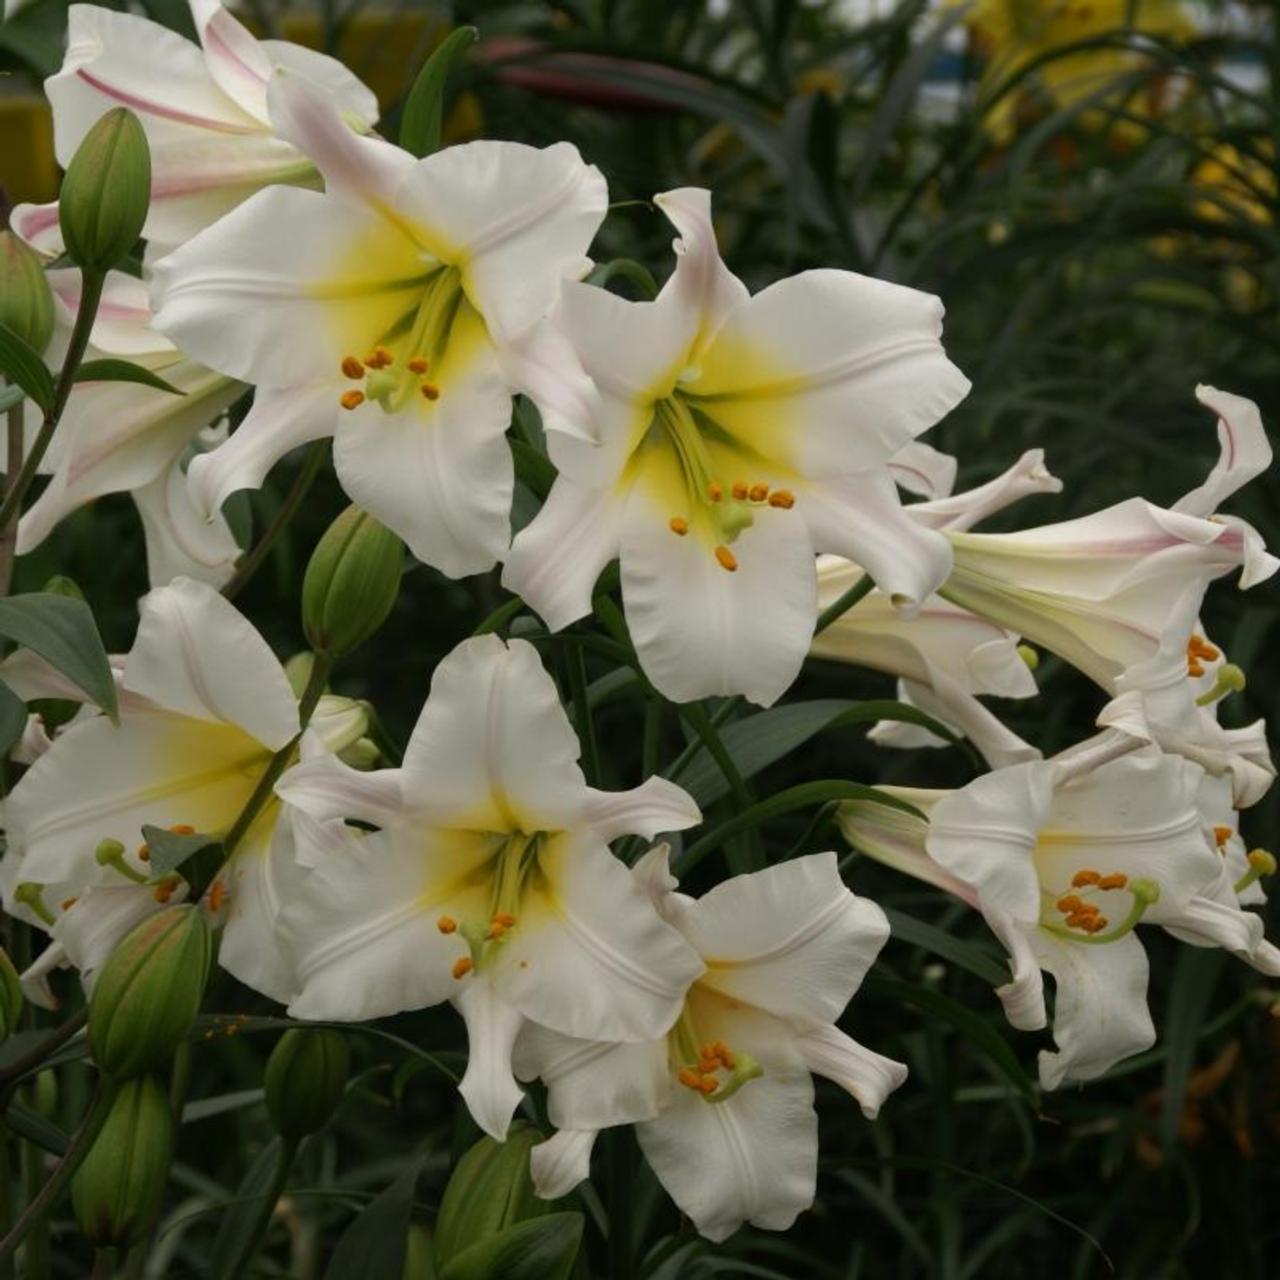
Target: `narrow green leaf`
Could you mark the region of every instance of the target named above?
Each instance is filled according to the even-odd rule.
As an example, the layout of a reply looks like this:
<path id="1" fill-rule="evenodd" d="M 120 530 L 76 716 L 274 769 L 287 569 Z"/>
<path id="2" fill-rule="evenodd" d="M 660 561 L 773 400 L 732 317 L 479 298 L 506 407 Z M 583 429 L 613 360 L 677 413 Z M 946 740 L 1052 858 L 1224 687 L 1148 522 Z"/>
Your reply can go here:
<path id="1" fill-rule="evenodd" d="M 894 938 L 914 946 L 918 946 L 996 986 L 1001 986 L 1010 982 L 1010 971 L 993 956 L 971 943 L 958 939 L 941 929 L 886 906 L 885 911 Z"/>
<path id="2" fill-rule="evenodd" d="M 456 29 L 441 43 L 423 65 L 405 101 L 401 119 L 399 142 L 401 147 L 418 157 L 429 155 L 440 148 L 442 134 L 444 93 L 449 74 L 457 58 L 480 38 L 477 29 L 469 25 Z"/>
<path id="3" fill-rule="evenodd" d="M 26 704 L 4 682 L 0 680 L 0 758 L 5 757 L 21 736 L 26 726 L 28 715 Z"/>
<path id="4" fill-rule="evenodd" d="M 56 1156 L 63 1156 L 70 1144 L 70 1139 L 64 1131 L 32 1109 L 16 1101 L 11 1101 L 5 1111 L 4 1123 L 12 1132 Z"/>
<path id="5" fill-rule="evenodd" d="M 957 741 L 953 732 L 916 708 L 891 699 L 863 701 L 836 699 L 823 699 L 780 705 L 737 720 L 719 730 L 720 737 L 742 778 L 747 780 L 823 731 L 833 728 L 888 719 L 920 725 L 949 741 Z M 708 750 L 700 747 L 676 780 L 705 808 L 728 793 L 729 785 Z"/>
<path id="6" fill-rule="evenodd" d="M 584 1220 L 583 1215 L 575 1212 L 551 1214 L 517 1223 L 496 1236 L 469 1246 L 453 1257 L 441 1272 L 441 1280 L 567 1280 L 580 1247 Z"/>
<path id="7" fill-rule="evenodd" d="M 82 362 L 78 367 L 74 376 L 74 382 L 107 381 L 136 383 L 184 397 L 187 393 L 144 367 L 122 359 L 104 358 Z"/>
<path id="8" fill-rule="evenodd" d="M 615 278 L 621 278 L 630 282 L 640 293 L 645 300 L 652 300 L 658 295 L 658 286 L 651 272 L 642 264 L 632 258 L 616 258 L 598 265 L 586 277 L 588 283 L 604 288 Z"/>
<path id="9" fill-rule="evenodd" d="M 325 1280 L 387 1280 L 401 1275 L 403 1271 L 416 1184 L 419 1172 L 426 1155 L 425 1150 L 412 1157 L 402 1173 L 352 1221 L 338 1242 L 325 1273 Z"/>
<path id="10" fill-rule="evenodd" d="M 236 1262 L 258 1232 L 264 1207 L 263 1202 L 272 1193 L 281 1156 L 282 1140 L 277 1135 L 261 1149 L 222 1211 L 209 1265 L 209 1274 L 217 1280 L 234 1280 L 237 1273 Z"/>
<path id="11" fill-rule="evenodd" d="M 1162 1092 L 1161 1137 L 1164 1148 L 1169 1149 L 1176 1145 L 1200 1032 L 1205 1021 L 1213 993 L 1222 972 L 1224 954 L 1221 950 L 1186 947 L 1180 950 L 1169 989 L 1168 1008 L 1163 1037 L 1167 1054 Z"/>
<path id="12" fill-rule="evenodd" d="M 37 653 L 69 679 L 114 721 L 118 716 L 117 690 L 109 662 L 92 612 L 84 601 L 43 591 L 0 600 L 0 635 Z"/>
<path id="13" fill-rule="evenodd" d="M 55 388 L 52 376 L 39 353 L 20 336 L 7 326 L 0 322 L 0 372 L 21 388 L 46 414 L 53 404 Z"/>
<path id="14" fill-rule="evenodd" d="M 985 1055 L 1027 1101 L 1034 1104 L 1037 1098 L 1037 1088 L 1023 1070 L 1014 1052 L 1003 1038 L 989 1023 L 969 1009 L 935 989 L 872 973 L 866 980 L 863 990 L 871 990 L 916 1008 L 922 1013 L 945 1020 L 974 1048 Z"/>

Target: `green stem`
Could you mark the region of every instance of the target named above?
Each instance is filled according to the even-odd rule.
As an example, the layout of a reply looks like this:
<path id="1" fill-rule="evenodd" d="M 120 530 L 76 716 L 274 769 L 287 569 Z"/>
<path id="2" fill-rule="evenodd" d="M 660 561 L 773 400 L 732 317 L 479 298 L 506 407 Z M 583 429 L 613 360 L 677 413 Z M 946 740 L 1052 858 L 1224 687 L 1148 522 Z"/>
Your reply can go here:
<path id="1" fill-rule="evenodd" d="M 233 600 L 252 578 L 270 553 L 279 537 L 291 520 L 309 491 L 325 459 L 329 443 L 327 437 L 313 443 L 304 463 L 275 515 L 254 546 L 241 558 L 232 577 L 221 590 L 225 598 Z"/>
<path id="2" fill-rule="evenodd" d="M 91 1275 L 91 1280 L 110 1280 L 115 1270 L 116 1252 L 114 1248 L 102 1247 L 95 1250 L 93 1269 Z"/>
<path id="3" fill-rule="evenodd" d="M 730 786 L 737 809 L 743 810 L 751 806 L 754 799 L 702 704 L 698 703 L 678 704 L 678 711 L 694 730 L 703 745 L 715 761 Z"/>
<path id="4" fill-rule="evenodd" d="M 54 398 L 32 446 L 15 478 L 11 478 L 0 511 L 0 537 L 7 533 L 10 524 L 16 521 L 24 498 L 47 451 L 72 389 L 74 379 L 90 337 L 106 275 L 85 272 L 82 277 L 82 288 L 79 306 L 68 349 L 55 391 Z"/>
<path id="5" fill-rule="evenodd" d="M 566 657 L 568 681 L 576 726 L 582 754 L 582 761 L 587 783 L 592 786 L 598 786 L 600 782 L 600 762 L 592 717 L 588 701 L 585 657 L 582 648 L 574 646 L 569 648 Z"/>
<path id="6" fill-rule="evenodd" d="M 24 413 L 21 401 L 8 408 L 6 416 L 7 444 L 7 456 L 5 474 L 7 478 L 6 496 L 13 487 L 22 468 L 24 440 Z M 12 580 L 17 537 L 17 521 L 11 521 L 0 533 L 0 597 L 7 596 Z"/>
<path id="7" fill-rule="evenodd" d="M 815 635 L 825 630 L 869 594 L 874 589 L 874 583 L 869 575 L 865 574 L 835 601 L 819 614 L 815 627 Z"/>
<path id="8" fill-rule="evenodd" d="M 106 1121 L 116 1092 L 116 1082 L 105 1076 L 100 1078 L 90 1110 L 73 1139 L 70 1147 L 38 1192 L 30 1201 L 13 1227 L 0 1243 L 0 1261 L 10 1258 L 34 1227 L 43 1220 L 87 1155 Z"/>
<path id="9" fill-rule="evenodd" d="M 298 1150 L 298 1141 L 282 1136 L 279 1157 L 275 1172 L 252 1227 L 245 1235 L 243 1245 L 224 1274 L 231 1276 L 248 1275 L 248 1266 L 258 1249 L 269 1228 L 276 1205 L 284 1189 Z"/>
<path id="10" fill-rule="evenodd" d="M 0 1074 L 0 1111 L 7 1104 L 11 1095 L 10 1086 L 18 1082 L 33 1070 L 39 1067 L 60 1048 L 82 1030 L 87 1023 L 88 1013 L 86 1008 L 77 1013 L 53 1031 L 34 1048 L 11 1063 Z"/>

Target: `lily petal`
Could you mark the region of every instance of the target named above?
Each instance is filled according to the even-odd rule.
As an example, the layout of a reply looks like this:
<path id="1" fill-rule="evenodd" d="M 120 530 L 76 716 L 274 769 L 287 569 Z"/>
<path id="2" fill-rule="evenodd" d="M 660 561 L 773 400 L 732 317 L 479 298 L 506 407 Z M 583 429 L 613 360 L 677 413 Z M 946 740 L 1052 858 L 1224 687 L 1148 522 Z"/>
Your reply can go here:
<path id="1" fill-rule="evenodd" d="M 536 1193 L 540 1198 L 554 1200 L 567 1195 L 571 1190 L 589 1177 L 591 1155 L 597 1135 L 596 1131 L 562 1129 L 548 1139 L 532 1148 L 530 1152 L 530 1171 Z"/>
<path id="2" fill-rule="evenodd" d="M 137 638 L 126 662 L 123 686 L 164 708 L 195 719 L 236 726 L 273 752 L 281 748 L 299 732 L 297 702 L 283 670 L 268 644 L 235 607 L 207 584 L 188 579 L 179 579 L 144 596 Z"/>
<path id="3" fill-rule="evenodd" d="M 133 490 L 132 495 L 142 520 L 145 540 L 149 581 L 153 587 L 162 586 L 179 577 L 187 577 L 220 586 L 231 578 L 241 551 L 225 519 L 204 520 L 192 500 L 186 478 L 179 465 L 175 464 L 149 483 Z"/>
<path id="4" fill-rule="evenodd" d="M 609 843 L 622 835 L 633 834 L 652 839 L 660 834 L 687 829 L 703 820 L 701 811 L 690 795 L 680 787 L 664 778 L 652 776 L 637 788 L 621 792 L 606 792 L 588 788 L 583 818 L 594 828 L 597 838 Z"/>
<path id="5" fill-rule="evenodd" d="M 874 1119 L 888 1096 L 904 1082 L 908 1074 L 906 1065 L 867 1049 L 834 1026 L 823 1025 L 807 1032 L 797 1040 L 797 1047 L 808 1069 L 833 1081 L 856 1099 L 867 1119 Z"/>
<path id="6" fill-rule="evenodd" d="M 488 982 L 478 980 L 469 982 L 453 1001 L 466 1022 L 469 1049 L 467 1067 L 459 1089 L 473 1118 L 482 1130 L 498 1141 L 505 1140 L 512 1116 L 524 1096 L 512 1073 L 511 1060 L 514 1042 L 525 1018 L 504 1002 Z"/>

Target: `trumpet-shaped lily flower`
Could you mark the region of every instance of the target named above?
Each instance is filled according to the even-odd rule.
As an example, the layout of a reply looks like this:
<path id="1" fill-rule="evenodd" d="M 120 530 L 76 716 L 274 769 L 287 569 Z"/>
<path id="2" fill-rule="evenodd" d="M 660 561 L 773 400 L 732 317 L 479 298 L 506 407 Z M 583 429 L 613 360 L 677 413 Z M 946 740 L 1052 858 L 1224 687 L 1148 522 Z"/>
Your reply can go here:
<path id="1" fill-rule="evenodd" d="M 589 611 L 593 586 L 604 564 L 619 556 L 627 622 L 646 673 L 657 687 L 676 701 L 738 692 L 763 705 L 773 702 L 797 675 L 814 629 L 814 550 L 843 554 L 864 565 L 883 589 L 906 607 L 924 600 L 949 569 L 945 540 L 904 515 L 888 464 L 900 449 L 939 420 L 965 395 L 969 383 L 947 359 L 940 341 L 942 306 L 935 297 L 845 271 L 814 269 L 751 294 L 718 257 L 707 191 L 686 189 L 656 197 L 678 232 L 676 270 L 654 302 L 632 302 L 590 285 L 566 284 L 553 320 L 521 352 L 524 388 L 539 405 L 559 475 L 540 514 L 519 534 L 506 561 L 503 580 L 558 630 Z"/>
<path id="2" fill-rule="evenodd" d="M 663 1185 L 704 1236 L 721 1241 L 746 1221 L 767 1229 L 785 1230 L 814 1200 L 819 1145 L 811 1074 L 827 1077 L 849 1092 L 870 1119 L 906 1076 L 906 1066 L 864 1048 L 835 1025 L 889 935 L 888 923 L 878 905 L 855 896 L 841 883 L 834 853 L 815 854 L 727 880 L 697 900 L 675 892 L 665 846 L 656 847 L 637 866 L 634 873 L 663 913 L 704 959 L 706 970 L 688 992 L 679 1019 L 665 1037 L 642 1045 L 583 1041 L 529 1025 L 517 1043 L 517 1067 L 525 1077 L 541 1076 L 547 1084 L 549 1113 L 560 1132 L 533 1150 L 530 1162 L 539 1195 L 558 1198 L 586 1176 L 596 1131 L 617 1124 L 634 1123 L 641 1148 Z"/>
<path id="3" fill-rule="evenodd" d="M 192 467 L 195 490 L 209 516 L 236 489 L 257 486 L 276 459 L 302 441 L 333 434 L 336 473 L 350 497 L 399 534 L 417 557 L 454 577 L 490 568 L 508 544 L 514 469 L 505 433 L 510 421 L 511 391 L 499 363 L 497 344 L 537 320 L 553 303 L 562 277 L 587 270 L 585 252 L 607 209 L 605 180 L 566 142 L 541 151 L 521 144 L 483 141 L 452 147 L 421 160 L 347 128 L 333 107 L 293 75 L 277 74 L 267 95 L 276 129 L 310 155 L 326 178 L 324 195 L 283 186 L 264 191 L 156 265 L 157 326 L 198 359 L 258 387 L 254 408 L 227 443 Z"/>
<path id="4" fill-rule="evenodd" d="M 816 656 L 865 667 L 898 677 L 900 698 L 967 736 L 993 767 L 1039 757 L 1039 752 L 1008 729 L 976 697 L 981 694 L 1015 698 L 1033 697 L 1038 691 L 1033 675 L 1019 650 L 1018 637 L 1002 627 L 932 595 L 911 619 L 903 619 L 888 597 L 875 590 L 813 638 L 810 652 Z M 829 606 L 862 577 L 861 568 L 836 556 L 818 557 L 819 609 Z M 945 740 L 924 728 L 907 723 L 885 721 L 875 726 L 869 736 L 882 745 L 895 747 L 946 746 Z"/>
<path id="5" fill-rule="evenodd" d="M 1269 464 L 1272 455 L 1255 406 L 1245 399 L 1200 386 L 1197 398 L 1219 415 L 1220 460 L 1204 484 L 1166 510 L 1136 498 L 1078 519 L 1012 534 L 949 533 L 955 557 L 952 574 L 940 591 L 947 599 L 1019 633 L 1066 659 L 1110 693 L 1117 692 L 1117 681 L 1129 668 L 1154 658 L 1173 625 L 1185 617 L 1188 590 L 1197 591 L 1196 603 L 1212 580 L 1242 566 L 1241 587 L 1250 587 L 1273 574 L 1280 563 L 1266 552 L 1256 531 L 1238 519 L 1217 514 L 1219 504 Z"/>
<path id="6" fill-rule="evenodd" d="M 948 531 L 961 532 L 1028 496 L 1039 494 L 1056 494 L 1062 490 L 1062 482 L 1047 469 L 1042 448 L 1027 451 L 1006 471 L 992 480 L 973 489 L 954 494 L 948 489 L 946 493 L 925 494 L 925 500 L 907 505 L 907 513 L 928 527 Z M 902 474 L 895 459 L 895 475 L 903 485 Z"/>
<path id="7" fill-rule="evenodd" d="M 90 4 L 73 4 L 68 11 L 68 49 L 62 68 L 44 83 L 53 111 L 55 148 L 58 161 L 65 166 L 92 125 L 111 107 L 126 106 L 139 117 L 152 151 L 152 193 L 144 234 L 155 247 L 175 247 L 220 218 L 260 188 L 277 182 L 318 188 L 321 178 L 311 160 L 273 127 L 267 105 L 267 86 L 276 68 L 283 68 L 317 86 L 352 129 L 367 133 L 379 117 L 375 95 L 335 59 L 289 42 L 257 39 L 216 0 L 190 0 L 199 45 L 148 19 Z M 57 203 L 44 206 L 21 206 L 14 217 L 20 234 L 38 247 L 47 247 L 58 231 Z"/>
<path id="8" fill-rule="evenodd" d="M 180 575 L 220 584 L 230 577 L 239 549 L 224 519 L 205 521 L 195 508 L 181 464 L 200 434 L 244 392 L 244 386 L 189 359 L 153 328 L 146 286 L 135 278 L 114 271 L 108 275 L 91 336 L 88 358 L 115 357 L 143 366 L 175 387 L 178 394 L 129 381 L 84 381 L 74 387 L 43 466 L 52 473 L 48 485 L 20 519 L 17 554 L 36 550 L 58 523 L 82 505 L 113 492 L 130 491 L 142 517 L 150 581 L 157 587 Z M 77 269 L 55 269 L 47 272 L 55 302 L 55 351 L 63 349 L 80 302 L 81 277 Z"/>
<path id="9" fill-rule="evenodd" d="M 1277 954 L 1262 944 L 1260 919 L 1224 898 L 1223 858 L 1201 808 L 1202 769 L 1183 759 L 1151 751 L 1115 756 L 1133 746 L 1115 732 L 1062 757 L 1001 768 L 952 793 L 886 788 L 928 815 L 927 821 L 901 812 L 879 814 L 856 802 L 842 808 L 841 827 L 853 846 L 882 862 L 947 890 L 980 911 L 1009 954 L 1013 980 L 997 992 L 1012 1025 L 1032 1031 L 1048 1025 L 1041 971 L 1048 971 L 1057 983 L 1053 1031 L 1058 1050 L 1040 1054 L 1040 1080 L 1045 1089 L 1098 1077 L 1123 1058 L 1149 1047 L 1156 1037 L 1146 1002 L 1148 959 L 1135 931 L 1139 923 L 1156 924 L 1199 945 L 1222 945 L 1265 970 Z"/>
<path id="10" fill-rule="evenodd" d="M 60 936 L 79 922 L 84 895 L 110 886 L 130 893 L 106 897 L 118 906 L 117 921 L 133 920 L 148 898 L 163 903 L 182 887 L 177 878 L 152 877 L 139 841 L 143 824 L 221 836 L 233 825 L 275 753 L 299 737 L 299 706 L 283 669 L 264 640 L 232 605 L 206 584 L 182 578 L 144 597 L 137 639 L 124 662 L 119 724 L 98 714 L 64 729 L 28 771 L 4 803 L 8 845 L 2 877 L 5 908 L 51 930 L 70 956 L 74 948 Z M 273 799 L 263 806 L 209 892 L 209 904 L 227 919 L 219 960 L 233 975 L 278 999 L 288 999 L 294 983 L 275 936 L 276 881 L 292 854 L 292 832 L 279 802 Z M 363 720 L 331 706 L 329 718 L 313 721 L 315 750 L 340 749 L 363 733 Z"/>
<path id="11" fill-rule="evenodd" d="M 330 756 L 299 764 L 279 781 L 277 792 L 317 821 L 297 854 L 305 868 L 281 916 L 300 982 L 289 1012 L 301 1018 L 359 1020 L 453 1000 L 467 1022 L 471 1058 L 460 1089 L 480 1127 L 502 1139 L 521 1094 L 511 1071 L 512 1044 L 526 1018 L 574 1037 L 650 1041 L 669 1030 L 702 963 L 674 927 L 664 921 L 607 844 L 625 833 L 651 836 L 691 826 L 701 817 L 689 795 L 658 777 L 631 791 L 607 794 L 588 787 L 577 764 L 578 742 L 533 646 L 488 635 L 463 642 L 438 667 L 401 768 L 360 774 Z M 371 821 L 382 830 L 356 836 L 335 819 Z"/>

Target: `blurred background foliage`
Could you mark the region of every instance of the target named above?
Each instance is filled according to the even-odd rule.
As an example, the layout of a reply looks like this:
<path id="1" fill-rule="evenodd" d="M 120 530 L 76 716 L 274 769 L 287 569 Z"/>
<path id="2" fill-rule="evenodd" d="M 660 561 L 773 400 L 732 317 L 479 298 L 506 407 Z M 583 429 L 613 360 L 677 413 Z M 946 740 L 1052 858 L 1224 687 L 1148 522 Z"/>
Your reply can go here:
<path id="1" fill-rule="evenodd" d="M 672 231 L 647 198 L 680 184 L 711 186 L 724 258 L 752 287 L 815 265 L 865 271 L 939 294 L 947 304 L 946 347 L 973 379 L 973 394 L 929 438 L 960 457 L 960 487 L 990 479 L 1027 447 L 1044 447 L 1065 492 L 1024 502 L 1002 527 L 1080 515 L 1135 493 L 1166 504 L 1197 482 L 1217 454 L 1213 423 L 1191 394 L 1201 380 L 1257 399 L 1269 424 L 1280 414 L 1277 47 L 1274 0 L 1216 5 L 1132 0 L 977 0 L 973 3 L 614 0 L 436 5 L 249 0 L 238 11 L 256 28 L 337 52 L 380 93 L 388 137 L 421 59 L 454 24 L 475 23 L 483 36 L 453 86 L 449 136 L 573 142 L 608 175 L 615 204 L 595 256 L 635 258 L 663 277 Z M 984 974 L 997 951 L 965 909 L 850 857 L 845 870 L 854 889 L 960 940 L 954 948 L 904 924 L 847 1019 L 859 1040 L 910 1062 L 912 1077 L 873 1126 L 835 1089 L 821 1088 L 822 1162 L 817 1206 L 785 1236 L 748 1230 L 714 1248 L 682 1226 L 624 1133 L 601 1145 L 583 1273 L 617 1280 L 708 1276 L 1026 1278 L 1268 1277 L 1280 1233 L 1280 1020 L 1256 975 L 1218 953 L 1176 947 L 1148 930 L 1159 1045 L 1086 1090 L 1041 1096 L 1031 1083 L 1037 1038 L 1008 1030 Z M 376 1035 L 353 1036 L 359 1070 L 335 1125 L 307 1148 L 260 1274 L 314 1276 L 349 1218 L 426 1143 L 425 1187 L 442 1187 L 451 1153 L 475 1137 L 439 1072 Z M 256 1091 L 271 1037 L 231 1022 L 213 1027 L 195 1055 L 191 1115 L 152 1273 L 197 1276 L 228 1197 L 268 1135 Z M 334 685 L 376 702 L 390 740 L 403 742 L 437 659 L 506 598 L 494 576 L 454 583 L 421 566 L 410 570 L 393 621 Z M 56 176 L 38 81 L 61 62 L 65 4 L 35 0 L 0 26 L 3 180 L 10 200 L 51 197 Z M 80 513 L 19 567 L 21 590 L 62 571 L 83 584 L 113 649 L 127 646 L 146 572 L 132 505 L 113 498 Z M 855 726 L 817 733 L 749 784 L 756 797 L 814 777 L 954 785 L 974 774 L 963 751 L 877 752 Z M 685 746 L 683 723 L 586 651 L 605 785 L 630 785 Z M 1217 587 L 1206 622 L 1250 679 L 1225 716 L 1280 721 L 1275 589 L 1243 595 Z M 295 603 L 304 560 L 343 498 L 323 479 L 241 602 L 283 654 L 302 648 Z M 997 709 L 1048 753 L 1088 733 L 1102 697 L 1081 676 L 1047 658 L 1040 699 Z M 825 813 L 781 817 L 701 867 L 689 884 L 838 841 Z M 787 701 L 893 696 L 883 677 L 814 661 Z M 397 1018 L 387 1028 L 457 1066 L 462 1027 L 447 1010 Z M 301 462 L 293 458 L 235 512 L 245 534 L 268 523 Z M 1232 507 L 1280 545 L 1280 486 L 1263 477 Z M 527 518 L 546 482 L 534 424 L 521 414 L 512 432 L 527 442 L 516 518 Z M 1243 820 L 1249 844 L 1277 847 L 1276 792 Z M 256 1015 L 275 1011 L 222 974 L 214 1006 Z M 190 33 L 183 0 L 142 0 L 150 17 Z M 70 1125 L 84 1103 L 66 1072 L 49 1114 Z M 575 641 L 541 638 L 545 658 L 562 676 Z M 645 716 L 657 754 L 641 759 Z M 713 823 L 734 809 L 724 798 L 709 809 Z M 70 1250 L 61 1274 L 83 1273 Z M 542 635 L 527 616 L 512 631 Z"/>

